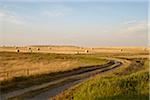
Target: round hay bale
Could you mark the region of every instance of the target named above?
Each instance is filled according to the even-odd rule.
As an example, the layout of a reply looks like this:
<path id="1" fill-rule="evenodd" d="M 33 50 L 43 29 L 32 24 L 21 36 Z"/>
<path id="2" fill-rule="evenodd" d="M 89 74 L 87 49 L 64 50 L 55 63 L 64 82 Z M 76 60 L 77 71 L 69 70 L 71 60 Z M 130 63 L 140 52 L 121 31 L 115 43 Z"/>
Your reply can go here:
<path id="1" fill-rule="evenodd" d="M 124 49 L 120 49 L 121 53 L 123 50 Z"/>
<path id="2" fill-rule="evenodd" d="M 79 51 L 78 51 L 76 52 L 75 53 L 75 54 L 79 54 Z"/>
<path id="3" fill-rule="evenodd" d="M 21 51 L 18 49 L 15 51 L 19 53 Z"/>
<path id="4" fill-rule="evenodd" d="M 31 47 L 28 47 L 28 50 L 31 50 Z"/>
<path id="5" fill-rule="evenodd" d="M 86 53 L 90 52 L 88 51 L 90 50 L 85 50 Z"/>
<path id="6" fill-rule="evenodd" d="M 53 49 L 50 47 L 48 47 L 48 49 Z"/>
<path id="7" fill-rule="evenodd" d="M 37 48 L 38 52 L 40 49 L 41 48 Z"/>

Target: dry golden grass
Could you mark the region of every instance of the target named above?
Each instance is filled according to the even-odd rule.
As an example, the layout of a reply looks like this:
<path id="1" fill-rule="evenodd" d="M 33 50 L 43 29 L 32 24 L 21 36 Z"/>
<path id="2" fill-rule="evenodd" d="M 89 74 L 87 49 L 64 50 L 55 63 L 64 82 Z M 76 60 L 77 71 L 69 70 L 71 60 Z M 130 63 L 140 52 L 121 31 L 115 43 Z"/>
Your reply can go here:
<path id="1" fill-rule="evenodd" d="M 0 80 L 7 79 L 11 78 L 15 76 L 20 76 L 31 75 L 47 73 L 51 73 L 63 71 L 71 70 L 76 68 L 83 67 L 91 65 L 103 64 L 108 62 L 107 60 L 103 60 L 98 58 L 94 58 L 89 56 L 89 57 L 85 55 L 81 55 L 63 54 L 53 54 L 47 53 L 49 54 L 41 53 L 24 53 L 6 52 L 0 52 L 0 62 L 1 60 L 0 67 Z"/>
<path id="2" fill-rule="evenodd" d="M 27 46 L 25 47 L 0 47 L 0 62 L 1 60 L 0 67 L 0 80 L 2 80 L 5 78 L 10 78 L 15 76 L 26 75 L 40 74 L 44 73 L 57 72 L 69 70 L 76 68 L 90 65 L 101 64 L 106 63 L 106 61 L 102 60 L 101 61 L 97 58 L 96 57 L 109 56 L 113 56 L 117 54 L 118 58 L 119 56 L 121 57 L 125 55 L 129 58 L 130 54 L 132 58 L 133 56 L 132 54 L 137 54 L 134 56 L 143 56 L 139 54 L 145 54 L 144 56 L 147 56 L 149 48 L 141 47 L 103 47 L 91 48 L 87 48 L 71 46 Z M 89 55 L 83 55 L 85 54 L 92 54 L 95 56 L 94 57 Z M 81 55 L 74 55 L 78 52 Z M 16 50 L 20 50 L 19 54 L 18 52 L 17 54 Z M 89 52 L 87 53 L 84 51 L 88 50 Z M 55 54 L 49 54 L 51 53 L 57 53 Z M 38 47 L 39 49 L 39 50 L 37 49 Z M 32 54 L 31 52 L 32 50 Z"/>

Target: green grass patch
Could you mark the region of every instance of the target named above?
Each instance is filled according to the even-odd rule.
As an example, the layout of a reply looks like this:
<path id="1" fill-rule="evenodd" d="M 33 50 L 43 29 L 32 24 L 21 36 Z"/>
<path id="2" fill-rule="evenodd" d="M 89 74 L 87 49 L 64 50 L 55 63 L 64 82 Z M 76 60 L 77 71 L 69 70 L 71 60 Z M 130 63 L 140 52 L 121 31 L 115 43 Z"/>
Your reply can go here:
<path id="1" fill-rule="evenodd" d="M 147 71 L 140 71 L 132 74 L 119 77 L 100 77 L 98 76 L 92 79 L 77 86 L 76 87 L 66 91 L 55 97 L 55 99 L 59 99 L 63 100 L 68 99 L 81 100 L 118 100 L 148 100 L 149 94 L 149 72 Z"/>

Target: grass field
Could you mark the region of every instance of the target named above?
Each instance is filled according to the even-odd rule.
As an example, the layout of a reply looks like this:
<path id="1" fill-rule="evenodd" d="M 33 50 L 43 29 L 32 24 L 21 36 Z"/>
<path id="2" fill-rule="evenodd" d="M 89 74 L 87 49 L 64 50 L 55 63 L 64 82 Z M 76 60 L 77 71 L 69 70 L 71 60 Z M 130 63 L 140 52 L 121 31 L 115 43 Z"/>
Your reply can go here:
<path id="1" fill-rule="evenodd" d="M 86 55 L 82 55 L 60 54 L 54 54 L 48 53 L 50 54 L 36 53 L 24 53 L 6 52 L 0 52 L 0 61 L 1 59 L 0 67 L 1 75 L 0 79 L 2 80 L 7 78 L 11 78 L 17 76 L 25 76 L 27 75 L 26 70 L 29 70 L 29 73 L 27 73 L 31 75 L 47 73 L 61 72 L 74 69 L 76 68 L 88 66 L 93 65 L 103 64 L 108 62 L 107 60 L 101 59 L 94 57 Z M 8 72 L 9 74 L 10 75 L 6 77 L 6 73 L 3 72 Z"/>
<path id="2" fill-rule="evenodd" d="M 63 71 L 75 69 L 74 68 L 82 67 L 90 65 L 102 64 L 108 61 L 104 60 L 99 60 L 100 57 L 110 57 L 119 56 L 121 59 L 122 55 L 124 57 L 133 57 L 133 55 L 135 56 L 146 55 L 147 57 L 148 49 L 141 47 L 129 47 L 131 48 L 123 47 L 114 47 L 110 48 L 106 47 L 96 48 L 87 48 L 71 46 L 29 46 L 25 47 L 0 47 L 0 61 L 1 59 L 0 68 L 0 80 L 8 79 L 13 77 L 16 76 L 22 76 L 46 73 Z M 20 50 L 19 54 L 18 52 L 17 54 L 16 50 Z M 88 50 L 89 52 L 87 53 L 83 51 Z M 29 48 L 33 51 L 31 53 L 30 50 L 27 48 Z M 40 48 L 40 50 L 37 50 L 37 48 Z M 122 50 L 122 51 L 119 50 L 123 49 Z"/>
<path id="3" fill-rule="evenodd" d="M 70 46 L 71 47 L 66 46 L 60 47 L 62 46 L 51 46 L 49 50 L 49 46 L 32 46 L 32 53 L 25 47 L 17 47 L 21 51 L 16 53 L 16 48 L 12 47 L 0 47 L 0 61 L 1 59 L 0 68 L 0 90 L 7 93 L 16 90 L 23 88 L 29 87 L 35 85 L 39 85 L 50 81 L 51 78 L 56 75 L 56 76 L 70 71 L 74 71 L 81 68 L 96 65 L 102 65 L 107 63 L 111 60 L 115 60 L 123 62 L 122 67 L 116 69 L 110 72 L 94 76 L 88 80 L 77 85 L 61 93 L 53 98 L 58 100 L 62 99 L 63 100 L 69 99 L 80 100 L 84 100 L 88 98 L 90 100 L 100 100 L 98 99 L 107 100 L 148 100 L 149 92 L 149 61 L 148 57 L 149 57 L 148 49 L 135 47 L 129 48 L 125 47 L 100 48 L 85 48 Z M 39 51 L 35 48 L 40 48 L 40 51 Z M 89 52 L 85 52 L 85 50 L 89 50 Z M 119 50 L 122 48 L 124 49 L 121 51 Z"/>
<path id="4" fill-rule="evenodd" d="M 34 85 L 42 84 L 42 83 L 50 81 L 50 77 L 51 79 L 53 76 L 58 74 L 68 72 L 77 69 L 94 65 L 102 65 L 108 63 L 109 61 L 105 59 L 103 59 L 89 55 L 83 55 L 85 54 L 80 55 L 72 54 L 63 54 L 45 53 L 25 53 L 7 52 L 0 52 L 1 61 L 0 66 L 0 71 L 1 69 L 0 75 L 1 73 L 0 90 L 2 90 L 4 92 L 8 92 L 12 91 L 16 89 L 28 87 Z M 21 87 L 19 86 L 18 85 L 18 84 L 22 84 Z M 5 76 L 8 75 L 5 73 L 9 73 L 9 76 Z M 28 71 L 29 69 L 28 75 L 26 71 L 27 70 Z"/>

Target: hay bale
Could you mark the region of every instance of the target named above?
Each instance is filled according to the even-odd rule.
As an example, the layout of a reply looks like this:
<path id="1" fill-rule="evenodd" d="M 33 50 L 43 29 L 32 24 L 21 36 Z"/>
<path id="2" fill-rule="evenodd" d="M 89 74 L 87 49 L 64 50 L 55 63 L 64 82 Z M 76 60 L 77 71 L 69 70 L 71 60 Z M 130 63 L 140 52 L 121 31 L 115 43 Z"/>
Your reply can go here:
<path id="1" fill-rule="evenodd" d="M 38 52 L 40 49 L 41 48 L 37 48 Z"/>
<path id="2" fill-rule="evenodd" d="M 120 49 L 121 53 L 123 50 L 124 49 Z"/>
<path id="3" fill-rule="evenodd" d="M 21 51 L 18 49 L 15 51 L 19 53 Z"/>
<path id="4" fill-rule="evenodd" d="M 28 50 L 31 50 L 31 47 L 28 47 Z"/>
<path id="5" fill-rule="evenodd" d="M 88 53 L 90 51 L 86 49 L 85 52 L 86 53 Z"/>
<path id="6" fill-rule="evenodd" d="M 79 51 L 78 51 L 76 52 L 75 53 L 75 54 L 79 54 Z"/>
<path id="7" fill-rule="evenodd" d="M 49 47 L 47 48 L 51 50 L 53 48 Z"/>

